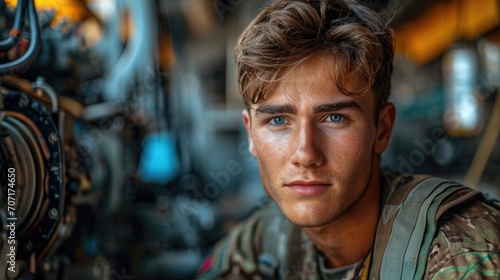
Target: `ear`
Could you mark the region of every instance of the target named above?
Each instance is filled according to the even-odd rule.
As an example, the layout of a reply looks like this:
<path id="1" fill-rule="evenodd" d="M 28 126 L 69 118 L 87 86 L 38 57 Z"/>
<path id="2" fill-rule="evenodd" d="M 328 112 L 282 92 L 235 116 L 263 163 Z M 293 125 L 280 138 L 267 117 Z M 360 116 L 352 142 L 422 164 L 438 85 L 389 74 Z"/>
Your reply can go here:
<path id="1" fill-rule="evenodd" d="M 396 112 L 395 104 L 389 102 L 382 107 L 379 113 L 378 121 L 377 126 L 377 136 L 376 141 L 374 147 L 374 151 L 376 154 L 380 154 L 385 151 L 389 144 L 394 124 Z"/>
<path id="2" fill-rule="evenodd" d="M 256 155 L 255 151 L 251 134 L 251 126 L 252 126 L 250 113 L 250 109 L 244 109 L 242 113 L 242 117 L 245 128 L 247 132 L 247 134 L 249 145 L 249 153 L 255 157 Z"/>

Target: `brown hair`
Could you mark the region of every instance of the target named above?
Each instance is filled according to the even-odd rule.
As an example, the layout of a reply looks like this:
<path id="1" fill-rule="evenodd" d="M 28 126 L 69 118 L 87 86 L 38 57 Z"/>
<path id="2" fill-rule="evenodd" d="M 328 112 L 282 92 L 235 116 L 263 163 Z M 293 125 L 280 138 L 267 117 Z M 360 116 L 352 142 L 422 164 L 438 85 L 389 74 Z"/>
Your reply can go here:
<path id="1" fill-rule="evenodd" d="M 279 0 L 262 10 L 243 32 L 238 40 L 234 55 L 237 66 L 239 87 L 246 106 L 257 103 L 264 98 L 271 84 L 277 81 L 292 69 L 300 65 L 306 60 L 316 54 L 325 54 L 335 57 L 334 82 L 343 94 L 365 93 L 371 90 L 376 94 L 376 115 L 387 100 L 390 93 L 393 53 L 393 41 L 392 32 L 384 23 L 376 12 L 352 0 Z M 350 77 L 358 77 L 365 83 L 353 91 L 349 86 Z"/>

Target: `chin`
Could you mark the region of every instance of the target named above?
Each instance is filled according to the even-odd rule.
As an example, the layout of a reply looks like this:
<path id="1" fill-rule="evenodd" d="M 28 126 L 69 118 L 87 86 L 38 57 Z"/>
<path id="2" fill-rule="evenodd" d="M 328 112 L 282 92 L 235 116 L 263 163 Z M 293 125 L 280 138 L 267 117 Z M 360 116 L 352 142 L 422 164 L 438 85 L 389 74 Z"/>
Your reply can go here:
<path id="1" fill-rule="evenodd" d="M 297 209 L 289 209 L 293 211 L 286 211 L 286 209 L 280 209 L 284 215 L 290 222 L 296 226 L 303 228 L 313 228 L 325 226 L 331 223 L 336 219 L 338 215 L 334 215 L 325 211 L 319 211 L 316 213 L 308 213 L 308 215 L 304 215 L 304 213 Z M 326 216 L 325 213 L 329 213 Z"/>
<path id="2" fill-rule="evenodd" d="M 313 223 L 309 222 L 303 223 L 297 223 L 292 220 L 288 219 L 292 224 L 298 227 L 303 228 L 316 228 L 325 226 L 329 224 L 328 222 L 323 222 Z"/>
<path id="3" fill-rule="evenodd" d="M 330 219 L 316 220 L 315 221 L 309 220 L 306 221 L 302 220 L 292 219 L 289 217 L 288 217 L 285 215 L 290 222 L 294 225 L 301 228 L 316 228 L 325 226 L 329 224 L 334 221 L 334 219 Z"/>

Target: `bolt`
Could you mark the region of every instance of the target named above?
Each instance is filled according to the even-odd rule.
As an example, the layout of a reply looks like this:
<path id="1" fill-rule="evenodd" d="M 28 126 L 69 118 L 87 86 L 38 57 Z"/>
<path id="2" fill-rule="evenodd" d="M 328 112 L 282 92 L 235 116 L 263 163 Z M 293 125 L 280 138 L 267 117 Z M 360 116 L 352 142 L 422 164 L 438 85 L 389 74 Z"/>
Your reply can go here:
<path id="1" fill-rule="evenodd" d="M 49 272 L 51 269 L 51 264 L 48 262 L 44 262 L 42 265 L 43 269 L 47 272 Z"/>
<path id="2" fill-rule="evenodd" d="M 49 210 L 49 214 L 48 212 L 50 218 L 53 219 L 57 219 L 58 217 L 58 210 L 54 208 L 53 208 Z"/>
<path id="3" fill-rule="evenodd" d="M 30 102 L 29 98 L 23 95 L 23 97 L 22 95 L 19 101 L 19 103 L 18 103 L 21 108 L 24 108 L 28 106 Z"/>
<path id="4" fill-rule="evenodd" d="M 52 144 L 56 143 L 58 140 L 57 134 L 53 132 L 53 133 L 50 134 L 48 140 L 49 138 L 49 142 Z"/>

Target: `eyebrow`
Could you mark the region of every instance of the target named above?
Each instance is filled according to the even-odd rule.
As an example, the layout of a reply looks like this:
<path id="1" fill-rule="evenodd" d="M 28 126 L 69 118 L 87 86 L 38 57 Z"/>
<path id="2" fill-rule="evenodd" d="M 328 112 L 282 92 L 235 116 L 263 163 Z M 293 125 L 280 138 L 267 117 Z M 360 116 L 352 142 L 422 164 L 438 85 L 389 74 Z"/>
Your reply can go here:
<path id="1" fill-rule="evenodd" d="M 353 108 L 358 110 L 363 111 L 361 107 L 355 101 L 349 100 L 348 101 L 344 101 L 326 104 L 322 104 L 314 107 L 314 113 L 321 113 L 338 111 L 344 109 L 348 109 Z M 263 114 L 296 114 L 297 111 L 295 107 L 291 105 L 274 105 L 270 104 L 268 105 L 264 105 L 256 109 L 256 115 Z"/>
<path id="2" fill-rule="evenodd" d="M 296 114 L 297 111 L 296 108 L 291 105 L 274 105 L 268 104 L 270 105 L 264 105 L 256 109 L 256 115 L 261 114 Z"/>
<path id="3" fill-rule="evenodd" d="M 327 104 L 325 104 L 319 105 L 314 107 L 314 113 L 318 113 L 329 112 L 338 111 L 344 109 L 352 109 L 350 108 L 356 109 L 360 111 L 363 111 L 361 107 L 355 101 L 349 100 L 348 101 L 344 101 Z"/>

